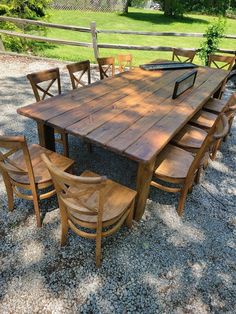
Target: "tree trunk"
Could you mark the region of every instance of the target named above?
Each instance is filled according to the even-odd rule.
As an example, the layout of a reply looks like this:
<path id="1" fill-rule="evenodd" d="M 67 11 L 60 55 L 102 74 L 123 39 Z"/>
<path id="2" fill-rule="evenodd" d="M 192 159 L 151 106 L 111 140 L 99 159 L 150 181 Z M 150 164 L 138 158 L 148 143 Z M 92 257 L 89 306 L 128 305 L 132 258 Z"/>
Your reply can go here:
<path id="1" fill-rule="evenodd" d="M 126 0 L 126 2 L 123 8 L 123 13 L 127 14 L 128 12 L 129 0 Z"/>
<path id="2" fill-rule="evenodd" d="M 167 16 L 172 16 L 173 12 L 172 7 L 172 2 L 174 1 L 170 0 L 165 0 L 164 3 L 164 14 Z"/>

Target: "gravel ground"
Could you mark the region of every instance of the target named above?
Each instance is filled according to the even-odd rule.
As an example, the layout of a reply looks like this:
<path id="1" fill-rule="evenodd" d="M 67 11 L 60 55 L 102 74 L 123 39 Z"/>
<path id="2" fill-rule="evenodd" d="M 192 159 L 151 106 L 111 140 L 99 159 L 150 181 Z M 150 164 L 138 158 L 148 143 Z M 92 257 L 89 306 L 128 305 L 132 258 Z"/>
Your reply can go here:
<path id="1" fill-rule="evenodd" d="M 1 177 L 0 182 L 1 207 L 0 212 L 0 313 L 161 313 L 236 313 L 236 187 L 235 164 L 236 159 L 235 128 L 234 123 L 233 134 L 223 146 L 215 162 L 210 162 L 200 185 L 196 186 L 187 200 L 185 214 L 181 220 L 176 213 L 177 195 L 172 195 L 152 188 L 143 219 L 129 230 L 125 226 L 115 235 L 103 240 L 103 261 L 100 269 L 96 269 L 94 257 L 94 242 L 71 234 L 67 245 L 63 248 L 59 247 L 60 231 L 60 219 L 55 198 L 41 206 L 48 209 L 41 229 L 36 228 L 32 203 L 17 199 L 15 203 L 15 210 L 10 214 L 7 209 L 6 194 Z M 36 126 L 33 121 L 16 114 L 16 109 L 33 101 L 32 93 L 26 78 L 27 73 L 60 65 L 62 72 L 62 83 L 64 92 L 70 88 L 69 79 L 65 69 L 65 63 L 0 55 L 0 95 L 1 114 L 0 119 L 0 134 L 25 134 L 29 143 L 37 142 Z M 84 169 L 90 169 L 134 188 L 137 164 L 96 147 L 90 155 L 76 137 L 70 137 L 71 157 L 77 161 L 76 173 L 80 174 Z"/>

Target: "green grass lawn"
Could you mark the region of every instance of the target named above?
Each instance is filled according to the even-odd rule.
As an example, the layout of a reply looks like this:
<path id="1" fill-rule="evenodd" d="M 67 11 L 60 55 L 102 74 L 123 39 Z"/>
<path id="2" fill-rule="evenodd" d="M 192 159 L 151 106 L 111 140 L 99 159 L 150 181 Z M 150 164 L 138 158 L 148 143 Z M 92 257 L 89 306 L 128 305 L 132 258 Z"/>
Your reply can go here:
<path id="1" fill-rule="evenodd" d="M 162 12 L 129 8 L 130 13 L 126 15 L 118 13 L 102 13 L 74 11 L 52 10 L 49 11 L 50 17 L 50 22 L 54 23 L 75 25 L 89 27 L 91 21 L 96 21 L 97 25 L 97 29 L 150 31 L 193 32 L 204 32 L 210 23 L 217 19 L 215 17 L 200 15 L 187 15 L 183 18 L 175 19 L 165 17 Z M 157 46 L 168 46 L 188 48 L 199 47 L 203 38 L 164 37 L 105 34 L 99 34 L 98 39 L 99 43 L 106 43 Z M 77 61 L 87 59 L 94 63 L 94 58 L 92 49 L 88 48 L 58 45 L 50 49 L 44 50 L 40 55 L 66 60 Z M 170 58 L 171 53 L 167 52 L 131 51 L 107 49 L 100 49 L 100 56 L 107 56 L 111 55 L 115 56 L 120 53 L 132 53 L 134 57 L 134 64 L 140 64 L 158 58 Z M 87 33 L 83 33 L 56 29 L 48 29 L 47 37 L 81 41 L 86 42 L 91 42 L 91 35 Z M 236 20 L 231 19 L 227 19 L 227 23 L 226 34 L 236 34 Z M 223 39 L 221 44 L 221 48 L 232 49 L 236 49 L 236 40 Z"/>

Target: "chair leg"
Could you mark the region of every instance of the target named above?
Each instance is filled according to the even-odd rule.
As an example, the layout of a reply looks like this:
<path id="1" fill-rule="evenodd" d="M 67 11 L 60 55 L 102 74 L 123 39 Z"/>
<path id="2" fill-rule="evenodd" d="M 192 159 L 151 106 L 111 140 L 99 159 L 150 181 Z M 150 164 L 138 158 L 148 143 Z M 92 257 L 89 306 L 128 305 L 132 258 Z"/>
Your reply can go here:
<path id="1" fill-rule="evenodd" d="M 68 134 L 66 133 L 62 133 L 61 136 L 62 141 L 63 145 L 63 152 L 64 156 L 69 157 L 69 151 L 68 138 Z"/>
<path id="2" fill-rule="evenodd" d="M 126 224 L 128 228 L 131 228 L 132 226 L 133 217 L 134 213 L 134 200 L 130 206 L 130 210 L 129 214 L 126 219 Z"/>
<path id="3" fill-rule="evenodd" d="M 36 190 L 32 190 L 33 201 L 35 214 L 36 215 L 37 227 L 40 227 L 38 228 L 42 227 L 42 223 L 41 218 L 39 205 L 37 192 Z"/>
<path id="4" fill-rule="evenodd" d="M 181 191 L 180 197 L 177 209 L 177 212 L 179 216 L 182 216 L 184 209 L 184 207 L 185 203 L 189 188 L 188 186 L 184 186 L 182 190 Z"/>
<path id="5" fill-rule="evenodd" d="M 3 174 L 3 179 L 6 189 L 8 201 L 8 207 L 9 211 L 13 211 L 14 207 L 14 201 L 13 190 L 12 185 L 8 176 Z"/>
<path id="6" fill-rule="evenodd" d="M 101 238 L 101 233 L 98 233 L 96 237 L 96 266 L 99 267 L 100 267 L 101 263 L 101 242 L 102 236 Z"/>
<path id="7" fill-rule="evenodd" d="M 218 139 L 213 147 L 212 151 L 210 155 L 211 160 L 212 160 L 214 161 L 216 157 L 217 152 L 220 148 L 222 141 L 222 139 Z"/>
<path id="8" fill-rule="evenodd" d="M 61 226 L 61 246 L 63 246 L 66 244 L 68 233 L 68 228 L 69 230 L 68 225 L 69 224 L 66 224 L 62 223 Z"/>
<path id="9" fill-rule="evenodd" d="M 195 184 L 199 184 L 200 183 L 200 179 L 202 171 L 202 167 L 200 167 L 197 172 L 194 180 Z"/>
<path id="10" fill-rule="evenodd" d="M 60 214 L 61 220 L 61 246 L 64 246 L 66 244 L 68 233 L 69 228 L 67 215 L 65 206 L 59 201 Z"/>
<path id="11" fill-rule="evenodd" d="M 228 137 L 231 133 L 231 130 L 233 122 L 234 117 L 231 117 L 228 122 L 229 124 L 229 129 L 228 133 L 223 139 L 223 140 L 225 143 Z"/>

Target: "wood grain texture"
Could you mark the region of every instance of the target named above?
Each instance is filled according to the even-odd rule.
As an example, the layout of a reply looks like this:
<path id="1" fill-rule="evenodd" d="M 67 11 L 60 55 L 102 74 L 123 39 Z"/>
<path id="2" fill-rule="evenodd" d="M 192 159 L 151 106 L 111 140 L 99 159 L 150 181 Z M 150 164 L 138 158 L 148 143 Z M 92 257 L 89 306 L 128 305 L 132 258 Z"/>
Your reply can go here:
<path id="1" fill-rule="evenodd" d="M 145 71 L 137 68 L 131 71 L 125 72 L 110 78 L 60 96 L 41 102 L 41 106 L 30 105 L 18 110 L 19 113 L 40 121 L 45 125 L 65 131 L 85 139 L 89 142 L 96 143 L 116 152 L 127 156 L 139 162 L 147 162 L 160 152 L 163 148 L 186 123 L 198 112 L 211 96 L 221 85 L 229 72 L 222 70 L 199 67 L 195 86 L 173 101 L 172 95 L 176 79 L 191 70 L 159 71 Z"/>

